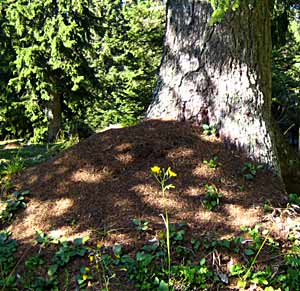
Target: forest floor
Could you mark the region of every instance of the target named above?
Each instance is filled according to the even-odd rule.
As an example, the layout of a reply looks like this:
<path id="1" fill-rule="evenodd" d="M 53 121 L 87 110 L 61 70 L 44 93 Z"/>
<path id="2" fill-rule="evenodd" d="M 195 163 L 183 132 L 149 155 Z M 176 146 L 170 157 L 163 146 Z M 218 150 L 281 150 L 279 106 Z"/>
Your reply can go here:
<path id="1" fill-rule="evenodd" d="M 229 241 L 242 235 L 246 229 L 254 229 L 258 223 L 269 229 L 273 237 L 281 241 L 287 238 L 289 231 L 275 216 L 287 203 L 287 197 L 278 178 L 246 159 L 243 153 L 231 149 L 217 137 L 204 135 L 201 129 L 184 123 L 154 120 L 143 122 L 135 126 L 117 129 L 112 129 L 93 135 L 45 162 L 31 167 L 14 177 L 14 184 L 17 189 L 29 189 L 28 202 L 26 209 L 18 213 L 7 229 L 12 232 L 12 237 L 20 244 L 19 253 L 23 260 L 38 247 L 34 241 L 38 229 L 44 233 L 72 238 L 90 236 L 88 246 L 97 245 L 100 249 L 114 250 L 114 246 L 121 245 L 125 253 L 133 256 L 146 244 L 158 240 L 164 230 L 162 215 L 166 207 L 172 224 L 182 226 L 186 237 L 191 241 Z M 209 290 L 237 290 L 227 280 L 225 265 L 236 263 L 236 259 L 226 251 L 226 255 L 214 252 L 202 245 L 199 249 L 225 285 L 221 286 L 213 282 Z M 168 191 L 167 201 L 163 197 L 158 184 L 150 170 L 155 165 L 165 169 L 169 167 L 178 175 L 170 180 L 175 188 Z M 124 274 L 118 272 L 119 278 L 110 278 L 104 273 L 110 285 L 105 290 L 136 290 L 131 282 L 124 280 Z M 220 200 L 215 210 L 211 211 L 204 207 L 206 196 L 208 189 L 206 185 L 213 186 L 212 191 L 220 194 Z M 82 277 L 86 283 L 85 290 L 102 290 L 94 280 Z M 251 255 L 259 254 L 258 250 L 262 242 L 253 252 L 246 253 L 248 265 L 252 262 Z M 145 290 L 167 290 L 158 282 L 159 287 Z M 173 286 L 173 290 L 207 290 L 205 289 L 180 289 Z M 252 167 L 253 176 L 249 178 L 247 171 Z M 95 258 L 91 258 L 85 264 L 91 264 Z M 173 259 L 179 262 L 181 254 Z M 62 290 L 78 290 L 70 287 Z M 72 268 L 78 267 L 80 263 L 75 263 Z M 265 290 L 257 288 L 252 290 Z"/>

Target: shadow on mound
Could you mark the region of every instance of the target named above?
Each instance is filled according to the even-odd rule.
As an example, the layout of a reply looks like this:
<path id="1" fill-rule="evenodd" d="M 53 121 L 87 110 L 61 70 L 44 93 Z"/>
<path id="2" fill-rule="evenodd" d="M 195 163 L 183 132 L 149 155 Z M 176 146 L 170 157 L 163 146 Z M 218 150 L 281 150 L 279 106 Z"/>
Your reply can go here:
<path id="1" fill-rule="evenodd" d="M 118 240 L 130 242 L 137 238 L 130 220 L 138 218 L 150 221 L 158 228 L 162 228 L 162 221 L 160 215 L 163 211 L 163 200 L 157 184 L 150 173 L 150 169 L 154 164 L 165 168 L 169 166 L 178 174 L 172 182 L 177 187 L 169 193 L 168 205 L 171 222 L 186 221 L 194 234 L 202 234 L 208 231 L 215 233 L 217 237 L 239 233 L 241 225 L 253 225 L 261 221 L 263 213 L 261 207 L 264 203 L 279 204 L 285 200 L 280 181 L 270 173 L 259 171 L 254 182 L 246 182 L 241 174 L 241 170 L 246 160 L 243 154 L 229 150 L 216 138 L 202 135 L 200 129 L 185 123 L 166 121 L 150 120 L 136 126 L 110 130 L 92 136 L 43 164 L 28 169 L 18 179 L 18 187 L 31 189 L 31 199 L 27 208 L 12 225 L 11 229 L 16 239 L 29 243 L 34 236 L 37 228 L 47 232 L 51 230 L 59 230 L 70 236 L 77 236 L 93 230 L 118 229 L 117 235 L 108 238 L 113 241 Z M 202 205 L 206 183 L 215 185 L 223 195 L 220 206 L 215 212 L 205 210 Z M 202 162 L 211 158 L 218 155 L 221 166 L 216 169 L 210 168 Z"/>

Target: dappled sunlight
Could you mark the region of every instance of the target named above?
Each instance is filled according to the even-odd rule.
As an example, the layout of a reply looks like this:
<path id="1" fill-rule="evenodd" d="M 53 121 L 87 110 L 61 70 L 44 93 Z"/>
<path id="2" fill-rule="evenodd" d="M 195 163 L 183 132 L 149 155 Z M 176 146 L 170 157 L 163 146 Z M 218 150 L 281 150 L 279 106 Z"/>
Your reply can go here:
<path id="1" fill-rule="evenodd" d="M 30 202 L 22 215 L 15 220 L 15 221 L 9 228 L 13 233 L 17 237 L 23 240 L 32 240 L 37 230 L 58 231 L 62 231 L 62 228 L 57 229 L 53 229 L 53 225 L 52 220 L 58 219 L 71 209 L 74 205 L 74 201 L 68 198 L 60 198 L 62 199 L 44 201 L 42 202 L 31 197 Z M 70 228 L 68 232 L 70 232 L 71 226 Z"/>
<path id="2" fill-rule="evenodd" d="M 133 156 L 130 154 L 118 154 L 117 156 L 116 154 L 116 159 L 125 165 L 132 163 L 134 160 Z"/>
<path id="3" fill-rule="evenodd" d="M 213 175 L 215 174 L 215 169 L 211 169 L 205 165 L 204 166 L 202 161 L 196 165 L 192 171 L 192 175 L 196 177 L 201 178 L 200 180 L 199 178 L 199 183 L 200 183 L 208 179 Z"/>
<path id="4" fill-rule="evenodd" d="M 46 183 L 50 181 L 52 179 L 52 175 L 50 174 L 51 175 L 46 175 L 42 178 L 42 182 Z"/>
<path id="5" fill-rule="evenodd" d="M 223 144 L 218 139 L 204 137 L 199 129 L 183 123 L 156 121 L 145 122 L 136 126 L 108 131 L 91 136 L 48 162 L 29 169 L 20 177 L 19 186 L 31 189 L 30 203 L 22 215 L 12 225 L 16 238 L 33 237 L 36 229 L 48 230 L 63 230 L 69 235 L 87 233 L 91 230 L 112 228 L 129 230 L 120 232 L 120 238 L 129 241 L 136 239 L 136 233 L 131 231 L 133 218 L 141 217 L 162 227 L 162 219 L 160 215 L 167 204 L 171 222 L 185 220 L 191 227 L 204 232 L 211 228 L 232 234 L 239 231 L 239 227 L 244 224 L 248 225 L 258 220 L 261 214 L 251 210 L 262 203 L 255 198 L 256 193 L 270 193 L 270 199 L 276 196 L 272 185 L 276 184 L 275 178 L 263 172 L 258 175 L 255 189 L 250 185 L 244 185 L 244 192 L 240 192 L 237 187 L 244 184 L 244 178 L 237 173 L 236 169 L 241 169 L 245 160 L 228 154 L 228 150 L 223 148 Z M 169 181 L 176 186 L 169 191 L 166 205 L 159 186 L 149 170 L 155 165 L 166 169 L 170 166 L 177 175 Z M 223 193 L 219 207 L 213 212 L 203 209 L 206 183 L 215 185 L 218 190 Z M 213 170 L 203 163 L 203 160 L 212 158 L 217 153 L 221 166 Z M 265 182 L 267 178 L 270 182 L 267 186 Z"/>
<path id="6" fill-rule="evenodd" d="M 92 231 L 89 229 L 88 229 L 84 231 L 78 231 L 71 226 L 64 226 L 60 228 L 59 229 L 61 233 L 62 233 L 65 238 L 66 236 L 68 240 L 71 241 L 79 237 L 83 238 L 84 237 L 90 237 L 92 235 Z"/>
<path id="7" fill-rule="evenodd" d="M 146 195 L 143 197 L 142 198 L 143 203 L 144 203 L 152 208 L 154 208 L 161 212 L 164 210 L 164 204 L 166 203 L 169 211 L 172 211 L 172 209 L 179 210 L 176 208 L 180 207 L 176 204 L 176 205 L 173 204 L 172 206 L 172 200 L 168 199 L 164 199 L 161 194 L 162 193 L 158 193 L 157 197 L 147 197 Z"/>
<path id="8" fill-rule="evenodd" d="M 56 159 L 53 161 L 53 165 L 61 165 L 62 163 L 61 159 Z"/>
<path id="9" fill-rule="evenodd" d="M 32 183 L 32 184 L 37 182 L 38 178 L 39 177 L 35 174 L 36 175 L 32 175 L 30 178 L 30 181 L 28 182 Z"/>
<path id="10" fill-rule="evenodd" d="M 101 174 L 97 173 L 84 169 L 74 172 L 70 178 L 71 182 L 76 182 L 95 183 L 100 183 L 111 177 L 111 173 L 110 171 L 105 169 L 106 170 L 101 171 Z"/>
<path id="11" fill-rule="evenodd" d="M 139 192 L 139 187 L 150 187 L 151 190 L 151 191 L 158 188 L 156 187 L 152 189 L 151 187 L 153 186 L 152 182 L 150 185 L 149 181 L 153 182 L 152 177 L 150 171 L 150 167 L 148 171 L 148 168 L 147 171 L 137 171 L 131 174 L 131 175 L 133 178 L 141 180 L 139 184 L 135 186 L 139 186 L 136 188 L 131 188 L 135 191 Z"/>
<path id="12" fill-rule="evenodd" d="M 60 166 L 56 171 L 56 174 L 60 174 L 61 175 L 65 174 L 68 170 L 68 168 L 64 166 Z"/>
<path id="13" fill-rule="evenodd" d="M 174 149 L 170 149 L 168 152 L 166 157 L 170 159 L 182 159 L 192 157 L 194 155 L 194 151 L 192 149 L 185 147 L 181 147 Z"/>
<path id="14" fill-rule="evenodd" d="M 185 190 L 185 195 L 189 196 L 193 196 L 197 197 L 202 193 L 199 191 L 199 187 L 191 186 L 189 187 Z"/>
<path id="15" fill-rule="evenodd" d="M 112 210 L 111 212 L 113 216 L 115 214 L 117 215 L 119 214 L 114 211 L 117 209 L 125 209 L 132 208 L 134 206 L 134 202 L 132 200 L 128 199 L 119 199 L 121 200 L 116 200 L 114 203 L 114 207 L 117 207 L 113 209 Z"/>
<path id="16" fill-rule="evenodd" d="M 68 198 L 60 198 L 62 199 L 58 199 L 54 201 L 53 202 L 52 208 L 51 210 L 53 214 L 53 216 L 60 216 L 67 212 L 73 205 L 74 203 L 75 202 Z"/>
<path id="17" fill-rule="evenodd" d="M 133 147 L 131 143 L 123 143 L 120 145 L 115 146 L 115 150 L 118 152 L 123 152 L 130 151 L 132 148 Z"/>
<path id="18" fill-rule="evenodd" d="M 232 205 L 226 205 L 225 207 L 228 214 L 227 218 L 229 223 L 233 226 L 243 225 L 244 226 L 251 226 L 256 224 L 259 222 L 259 218 L 263 215 L 262 209 L 258 207 L 251 207 L 251 205 L 248 205 L 250 206 L 246 208 L 244 207 L 239 205 L 235 205 L 231 204 Z"/>
<path id="19" fill-rule="evenodd" d="M 200 207 L 195 211 L 193 211 L 187 212 L 187 216 L 190 220 L 194 215 L 195 220 L 201 222 L 201 224 L 207 225 L 209 223 L 218 223 L 223 220 L 222 219 L 223 214 L 218 212 L 218 210 L 214 211 L 214 212 L 206 210 L 204 210 L 204 212 L 202 207 Z"/>

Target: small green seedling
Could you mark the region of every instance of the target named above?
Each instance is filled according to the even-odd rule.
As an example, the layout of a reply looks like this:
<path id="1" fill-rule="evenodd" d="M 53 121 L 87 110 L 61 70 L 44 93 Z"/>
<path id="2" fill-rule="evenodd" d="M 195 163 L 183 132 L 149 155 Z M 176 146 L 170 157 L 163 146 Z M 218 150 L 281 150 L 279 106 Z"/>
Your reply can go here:
<path id="1" fill-rule="evenodd" d="M 258 170 L 263 168 L 263 166 L 261 165 L 256 165 L 250 162 L 246 162 L 243 167 L 242 170 L 243 176 L 245 180 L 250 180 L 248 181 L 254 180 L 257 174 Z"/>
<path id="2" fill-rule="evenodd" d="M 203 134 L 206 135 L 216 135 L 217 133 L 217 129 L 216 125 L 203 124 L 202 126 L 203 130 Z"/>
<path id="3" fill-rule="evenodd" d="M 0 220 L 2 223 L 6 223 L 10 221 L 15 213 L 16 212 L 21 208 L 26 208 L 27 204 L 26 199 L 25 201 L 25 196 L 29 194 L 28 190 L 24 191 L 20 191 L 22 192 L 17 191 L 13 192 L 8 198 L 0 202 L 1 209 L 0 214 Z"/>
<path id="4" fill-rule="evenodd" d="M 218 162 L 218 158 L 219 160 L 218 156 L 213 156 L 213 158 L 212 158 L 208 161 L 209 160 L 204 160 L 203 163 L 207 165 L 209 167 L 213 169 L 214 169 L 222 165 L 222 164 Z"/>
<path id="5" fill-rule="evenodd" d="M 238 187 L 238 188 L 240 192 L 244 192 L 245 190 L 245 185 L 241 185 L 239 186 Z"/>
<path id="6" fill-rule="evenodd" d="M 218 191 L 216 187 L 217 186 L 205 184 L 206 192 L 206 194 L 204 198 L 203 203 L 204 208 L 211 211 L 216 209 L 219 205 L 220 203 L 220 199 L 222 196 L 222 194 L 218 192 Z"/>
<path id="7" fill-rule="evenodd" d="M 133 219 L 132 221 L 136 228 L 136 230 L 141 231 L 145 231 L 149 229 L 149 222 L 147 221 L 142 221 L 138 219 Z"/>

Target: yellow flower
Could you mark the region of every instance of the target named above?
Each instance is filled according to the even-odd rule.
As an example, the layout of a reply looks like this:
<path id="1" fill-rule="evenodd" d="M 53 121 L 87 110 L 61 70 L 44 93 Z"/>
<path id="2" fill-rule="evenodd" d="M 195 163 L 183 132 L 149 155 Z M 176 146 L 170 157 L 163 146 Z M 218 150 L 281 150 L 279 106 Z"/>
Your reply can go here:
<path id="1" fill-rule="evenodd" d="M 90 262 L 93 262 L 94 260 L 94 256 L 90 255 L 89 258 Z"/>
<path id="2" fill-rule="evenodd" d="M 170 167 L 169 166 L 167 170 L 169 177 L 175 177 L 178 175 L 176 173 L 172 171 Z"/>
<path id="3" fill-rule="evenodd" d="M 161 172 L 161 168 L 158 166 L 155 166 L 151 167 L 151 172 L 154 174 L 159 175 Z"/>
<path id="4" fill-rule="evenodd" d="M 85 273 L 82 277 L 82 278 L 84 281 L 88 279 L 88 277 Z"/>
<path id="5" fill-rule="evenodd" d="M 101 242 L 98 242 L 96 246 L 99 250 L 102 246 Z"/>

